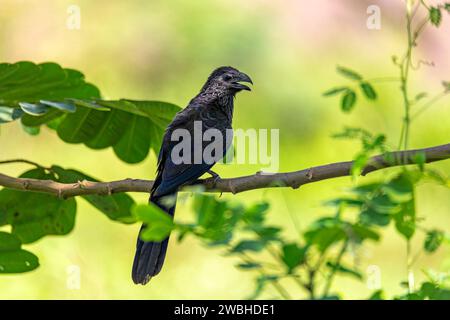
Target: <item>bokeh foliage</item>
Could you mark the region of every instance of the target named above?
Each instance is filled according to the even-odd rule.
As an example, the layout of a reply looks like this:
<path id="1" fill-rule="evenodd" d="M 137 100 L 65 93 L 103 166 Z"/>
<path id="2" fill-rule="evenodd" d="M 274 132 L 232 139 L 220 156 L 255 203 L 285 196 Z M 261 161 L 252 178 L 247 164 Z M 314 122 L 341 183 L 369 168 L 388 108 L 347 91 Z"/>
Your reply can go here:
<path id="1" fill-rule="evenodd" d="M 318 2 L 319 8 L 305 10 L 313 21 L 330 21 L 318 32 L 316 27 L 306 28 L 309 19 L 300 19 L 296 16 L 305 11 L 279 4 L 267 14 L 253 2 L 239 4 L 232 1 L 218 2 L 209 6 L 179 1 L 174 6 L 165 2 L 111 4 L 103 15 L 110 19 L 108 27 L 98 28 L 97 12 L 105 7 L 99 2 L 82 2 L 83 16 L 82 33 L 87 40 L 77 43 L 77 32 L 66 32 L 67 42 L 49 33 L 48 20 L 51 15 L 58 17 L 49 5 L 42 4 L 48 14 L 47 19 L 30 5 L 33 14 L 12 15 L 2 32 L 5 39 L 0 49 L 10 62 L 23 59 L 64 61 L 64 65 L 75 65 L 86 73 L 110 95 L 147 97 L 186 103 L 211 68 L 223 63 L 246 67 L 257 80 L 252 98 L 241 97 L 236 114 L 236 126 L 270 126 L 283 128 L 281 136 L 284 170 L 292 170 L 326 162 L 344 160 L 354 151 L 364 154 L 357 143 L 327 140 L 330 133 L 335 133 L 337 123 L 350 123 L 351 127 L 362 126 L 375 138 L 384 133 L 388 148 L 393 149 L 392 137 L 398 127 L 392 121 L 400 117 L 396 97 L 389 89 L 376 82 L 370 82 L 377 95 L 377 100 L 365 99 L 357 81 L 348 80 L 357 97 L 350 114 L 339 115 L 330 100 L 317 98 L 325 87 L 340 80 L 329 73 L 332 64 L 354 65 L 357 71 L 391 74 L 388 61 L 384 64 L 378 58 L 392 49 L 391 43 L 398 43 L 398 7 L 385 8 L 395 16 L 383 15 L 383 42 L 378 39 L 375 31 L 369 35 L 362 30 L 355 28 L 366 8 L 361 8 L 368 2 L 341 5 L 349 19 L 317 18 L 317 11 L 339 15 L 340 11 Z M 76 233 L 59 241 L 66 260 L 53 259 L 56 240 L 51 238 L 29 248 L 43 253 L 42 268 L 22 278 L 12 278 L 2 284 L 3 297 L 17 296 L 17 282 L 30 289 L 28 296 L 52 297 L 53 292 L 81 297 L 142 297 L 199 296 L 200 291 L 212 297 L 237 297 L 235 291 L 243 292 L 248 281 L 227 269 L 227 261 L 234 261 L 234 257 L 222 259 L 199 249 L 192 237 L 179 247 L 171 240 L 172 254 L 166 272 L 145 291 L 132 287 L 126 277 L 137 228 L 120 228 L 95 217 L 79 200 L 79 208 L 85 208 L 86 212 Z M 342 183 L 331 181 L 325 185 L 314 185 L 299 191 L 285 190 L 283 198 L 275 191 L 232 196 L 249 204 L 251 199 L 270 198 L 272 208 L 266 218 L 290 235 L 287 239 L 297 239 L 291 232 L 292 222 L 286 220 L 285 194 L 288 205 L 305 224 L 323 214 L 323 209 L 311 208 L 326 193 L 335 194 Z M 140 168 L 120 164 L 108 150 L 99 153 L 76 146 L 64 147 L 49 139 L 64 152 L 81 152 L 73 159 L 59 159 L 81 169 L 90 163 L 92 176 L 122 178 L 131 174 L 152 177 L 153 157 Z M 403 246 L 388 228 L 394 225 L 392 217 L 376 247 L 368 240 L 367 251 L 375 250 L 375 256 L 367 260 L 382 264 L 387 277 L 384 283 L 392 290 L 403 274 Z M 418 220 L 442 221 L 440 228 L 446 227 L 446 194 L 432 184 L 418 184 L 416 198 L 419 202 L 416 207 Z M 447 120 L 445 111 L 436 109 L 414 127 L 414 144 L 423 146 L 447 142 L 445 136 Z M 80 263 L 81 258 L 72 256 L 72 248 L 83 248 L 83 256 L 93 261 L 83 266 L 86 276 L 81 293 L 68 292 L 63 283 L 66 279 L 47 280 L 59 272 L 65 276 L 63 263 Z M 34 28 L 46 30 L 43 44 L 36 43 L 36 50 L 29 50 L 30 38 L 21 49 L 20 43 L 11 44 L 6 37 L 22 37 L 29 34 L 22 28 L 10 28 L 25 25 L 24 21 L 34 23 Z M 16 135 L 18 142 L 34 143 L 30 138 L 22 137 L 11 125 L 1 132 L 2 144 L 11 147 L 2 156 L 11 155 L 20 146 L 11 145 L 9 132 Z M 217 286 L 212 287 L 208 279 L 201 283 L 196 272 L 188 280 L 185 273 L 204 269 L 206 265 L 211 275 L 226 275 L 231 277 L 217 277 Z M 342 296 L 357 296 L 367 288 L 337 277 L 338 284 L 348 289 Z M 419 244 L 431 248 L 446 241 L 445 235 L 438 231 L 427 234 L 428 242 Z M 293 243 L 282 250 L 292 267 L 301 253 Z M 439 268 L 445 250 L 439 247 L 436 255 L 427 256 L 425 265 Z M 436 31 L 429 34 L 434 36 L 422 50 L 427 53 L 441 51 Z M 232 168 L 219 168 L 229 176 L 251 173 L 253 168 Z M 277 19 L 289 18 L 290 11 L 298 23 L 292 22 L 288 32 L 283 32 Z M 55 161 L 47 154 L 54 150 L 44 147 L 33 156 L 40 161 Z M 422 90 L 446 69 L 435 68 L 436 77 L 420 77 Z M 96 281 L 87 278 L 103 260 L 108 262 L 96 275 Z M 427 274 L 427 281 L 435 286 L 444 276 Z M 185 218 L 187 206 L 180 204 L 176 219 Z M 100 168 L 97 161 L 82 161 L 95 156 L 109 164 Z M 43 135 L 35 138 L 44 145 L 49 137 L 44 128 Z M 342 41 L 341 27 L 351 28 L 346 37 L 346 41 Z M 445 19 L 443 10 L 439 10 L 439 19 L 432 19 L 441 23 Z M 26 126 L 27 132 L 36 133 L 36 126 Z M 80 45 L 80 50 L 66 44 L 71 41 Z M 383 296 L 379 291 L 371 297 L 378 298 Z M 420 101 L 429 96 L 418 93 Z M 445 162 L 433 167 L 447 168 Z M 264 297 L 272 297 L 269 287 Z M 89 29 L 89 20 L 97 24 Z M 11 14 L 6 4 L 5 16 Z M 426 197 L 441 199 L 437 203 Z M 333 27 L 332 21 L 339 23 L 339 27 Z M 110 58 L 115 64 L 105 63 Z M 440 121 L 433 121 L 436 114 Z"/>

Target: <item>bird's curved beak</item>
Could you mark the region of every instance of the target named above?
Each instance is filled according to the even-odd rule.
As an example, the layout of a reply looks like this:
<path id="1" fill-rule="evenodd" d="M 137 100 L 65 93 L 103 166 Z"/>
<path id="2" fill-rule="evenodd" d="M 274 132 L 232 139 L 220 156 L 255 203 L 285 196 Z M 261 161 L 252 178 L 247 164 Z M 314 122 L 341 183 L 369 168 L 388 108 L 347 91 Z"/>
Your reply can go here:
<path id="1" fill-rule="evenodd" d="M 245 82 L 253 84 L 252 80 L 251 79 L 247 74 L 240 72 L 238 76 L 232 84 L 232 87 L 238 90 L 244 90 L 251 91 L 251 88 L 246 85 L 239 83 L 241 82 Z"/>

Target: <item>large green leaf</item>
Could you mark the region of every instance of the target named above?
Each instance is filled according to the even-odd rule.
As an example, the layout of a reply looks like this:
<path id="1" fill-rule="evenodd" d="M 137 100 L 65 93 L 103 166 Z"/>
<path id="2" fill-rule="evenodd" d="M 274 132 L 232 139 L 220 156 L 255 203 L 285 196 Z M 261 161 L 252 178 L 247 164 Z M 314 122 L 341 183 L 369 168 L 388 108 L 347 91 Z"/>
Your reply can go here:
<path id="1" fill-rule="evenodd" d="M 9 106 L 18 107 L 20 102 L 37 103 L 41 100 L 60 101 L 69 98 L 74 98 L 87 99 L 100 97 L 99 90 L 93 85 L 85 82 L 83 74 L 75 70 L 63 68 L 57 64 L 53 63 L 48 63 L 36 64 L 31 62 L 23 61 L 12 64 L 6 63 L 0 63 L 0 99 L 3 105 Z"/>
<path id="2" fill-rule="evenodd" d="M 0 225 L 9 224 L 12 226 L 12 233 L 18 236 L 22 243 L 28 243 L 33 242 L 47 235 L 64 235 L 70 232 L 74 228 L 76 209 L 76 202 L 74 199 L 62 200 L 51 195 L 38 193 L 23 192 L 15 190 L 4 189 L 0 191 Z M 47 173 L 42 169 L 33 169 L 21 175 L 22 178 L 29 178 L 45 180 L 48 179 L 56 179 L 53 175 Z"/>
<path id="3" fill-rule="evenodd" d="M 99 128 L 99 124 L 105 121 L 108 115 L 106 112 L 85 108 L 79 107 L 75 113 L 67 115 L 59 126 L 57 130 L 58 136 L 64 141 L 70 143 L 78 143 L 87 142 L 95 138 Z"/>
<path id="4" fill-rule="evenodd" d="M 94 149 L 100 149 L 108 147 L 116 144 L 124 133 L 127 128 L 130 124 L 132 116 L 131 114 L 120 110 L 115 109 L 106 113 L 106 118 L 105 116 L 96 131 L 95 137 L 85 143 L 87 146 Z"/>
<path id="5" fill-rule="evenodd" d="M 21 249 L 21 242 L 19 238 L 15 235 L 3 232 L 0 232 L 0 273 L 18 273 L 27 272 L 35 269 L 39 266 L 39 262 L 37 257 L 33 254 L 25 250 Z"/>
<path id="6" fill-rule="evenodd" d="M 83 143 L 90 148 L 97 149 L 112 147 L 119 158 L 127 163 L 136 163 L 145 159 L 151 149 L 158 153 L 164 130 L 173 117 L 180 109 L 176 105 L 159 101 L 142 101 L 121 99 L 115 101 L 101 100 L 99 91 L 96 87 L 86 82 L 82 73 L 71 69 L 65 69 L 54 63 L 35 64 L 31 62 L 19 62 L 12 64 L 0 64 L 0 123 L 13 121 L 20 118 L 25 130 L 31 134 L 38 134 L 39 130 L 35 128 L 45 124 L 56 130 L 59 137 L 64 141 L 70 143 Z"/>
<path id="7" fill-rule="evenodd" d="M 113 147 L 114 151 L 119 158 L 124 161 L 130 163 L 137 163 L 145 159 L 149 151 L 151 143 L 151 132 L 150 128 L 153 124 L 149 119 L 141 116 L 132 115 L 129 123 L 124 133 L 117 143 Z"/>
<path id="8" fill-rule="evenodd" d="M 125 193 L 116 193 L 118 194 L 106 195 L 86 195 L 82 197 L 108 217 L 108 218 L 125 223 L 131 223 L 135 222 L 135 217 L 131 214 L 131 209 L 134 204 L 134 200 L 130 196 Z M 71 169 L 64 169 L 58 166 L 52 166 L 52 170 L 58 175 L 58 181 L 65 183 L 73 183 L 84 180 L 93 181 L 98 181 L 97 179 L 75 170 Z"/>
<path id="9" fill-rule="evenodd" d="M 69 100 L 77 107 L 76 112 L 71 114 L 66 114 L 59 110 L 51 109 L 41 116 L 24 115 L 22 123 L 27 126 L 38 126 L 49 122 L 63 115 L 64 117 L 56 129 L 59 137 L 64 141 L 70 143 L 83 143 L 92 149 L 101 149 L 113 146 L 116 155 L 122 160 L 129 163 L 136 163 L 145 159 L 151 149 L 158 153 L 165 128 L 179 108 L 172 104 L 155 101 L 131 101 L 127 100 L 111 101 L 98 100 L 94 101 L 76 100 Z"/>

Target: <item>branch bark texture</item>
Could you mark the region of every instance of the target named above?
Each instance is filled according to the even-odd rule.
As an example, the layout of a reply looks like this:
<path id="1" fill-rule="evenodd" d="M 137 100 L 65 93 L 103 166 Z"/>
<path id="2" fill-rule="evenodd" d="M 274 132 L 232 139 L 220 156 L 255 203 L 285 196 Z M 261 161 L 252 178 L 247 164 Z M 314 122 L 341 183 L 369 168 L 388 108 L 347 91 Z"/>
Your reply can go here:
<path id="1" fill-rule="evenodd" d="M 309 183 L 350 175 L 353 161 L 347 161 L 318 166 L 291 172 L 270 174 L 262 173 L 234 178 L 220 179 L 215 182 L 213 178 L 196 181 L 195 185 L 203 185 L 206 191 L 213 192 L 226 192 L 237 193 L 256 189 L 276 187 L 287 187 L 296 188 Z M 0 173 L 0 186 L 11 189 L 34 192 L 48 193 L 63 198 L 85 195 L 108 195 L 123 192 L 142 192 L 149 193 L 153 184 L 152 180 L 129 179 L 107 182 L 80 181 L 68 184 L 49 180 L 44 180 L 17 178 L 6 175 Z M 450 158 L 450 144 L 421 149 L 394 152 L 375 156 L 370 159 L 362 172 L 363 175 L 378 170 L 390 167 L 415 164 L 419 155 L 423 155 L 424 162 L 427 163 L 444 160 Z"/>

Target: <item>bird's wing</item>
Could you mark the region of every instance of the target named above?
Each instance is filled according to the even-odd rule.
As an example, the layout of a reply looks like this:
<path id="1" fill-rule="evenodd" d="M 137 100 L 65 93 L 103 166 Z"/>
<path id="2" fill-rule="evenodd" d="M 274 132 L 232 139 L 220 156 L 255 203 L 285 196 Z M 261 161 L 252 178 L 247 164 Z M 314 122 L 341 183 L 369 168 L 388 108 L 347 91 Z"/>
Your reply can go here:
<path id="1" fill-rule="evenodd" d="M 172 141 L 171 136 L 172 132 L 177 129 L 186 129 L 193 135 L 194 121 L 198 121 L 202 120 L 200 117 L 203 105 L 191 104 L 189 106 L 178 113 L 172 122 L 168 127 L 165 134 L 159 156 L 158 174 L 153 187 L 153 194 L 156 196 L 160 196 L 174 192 L 181 186 L 197 179 L 209 170 L 214 164 L 200 163 L 196 164 L 186 163 L 175 164 L 172 160 L 171 155 L 174 146 L 178 144 L 178 141 Z M 192 149 L 191 154 L 195 151 Z"/>

